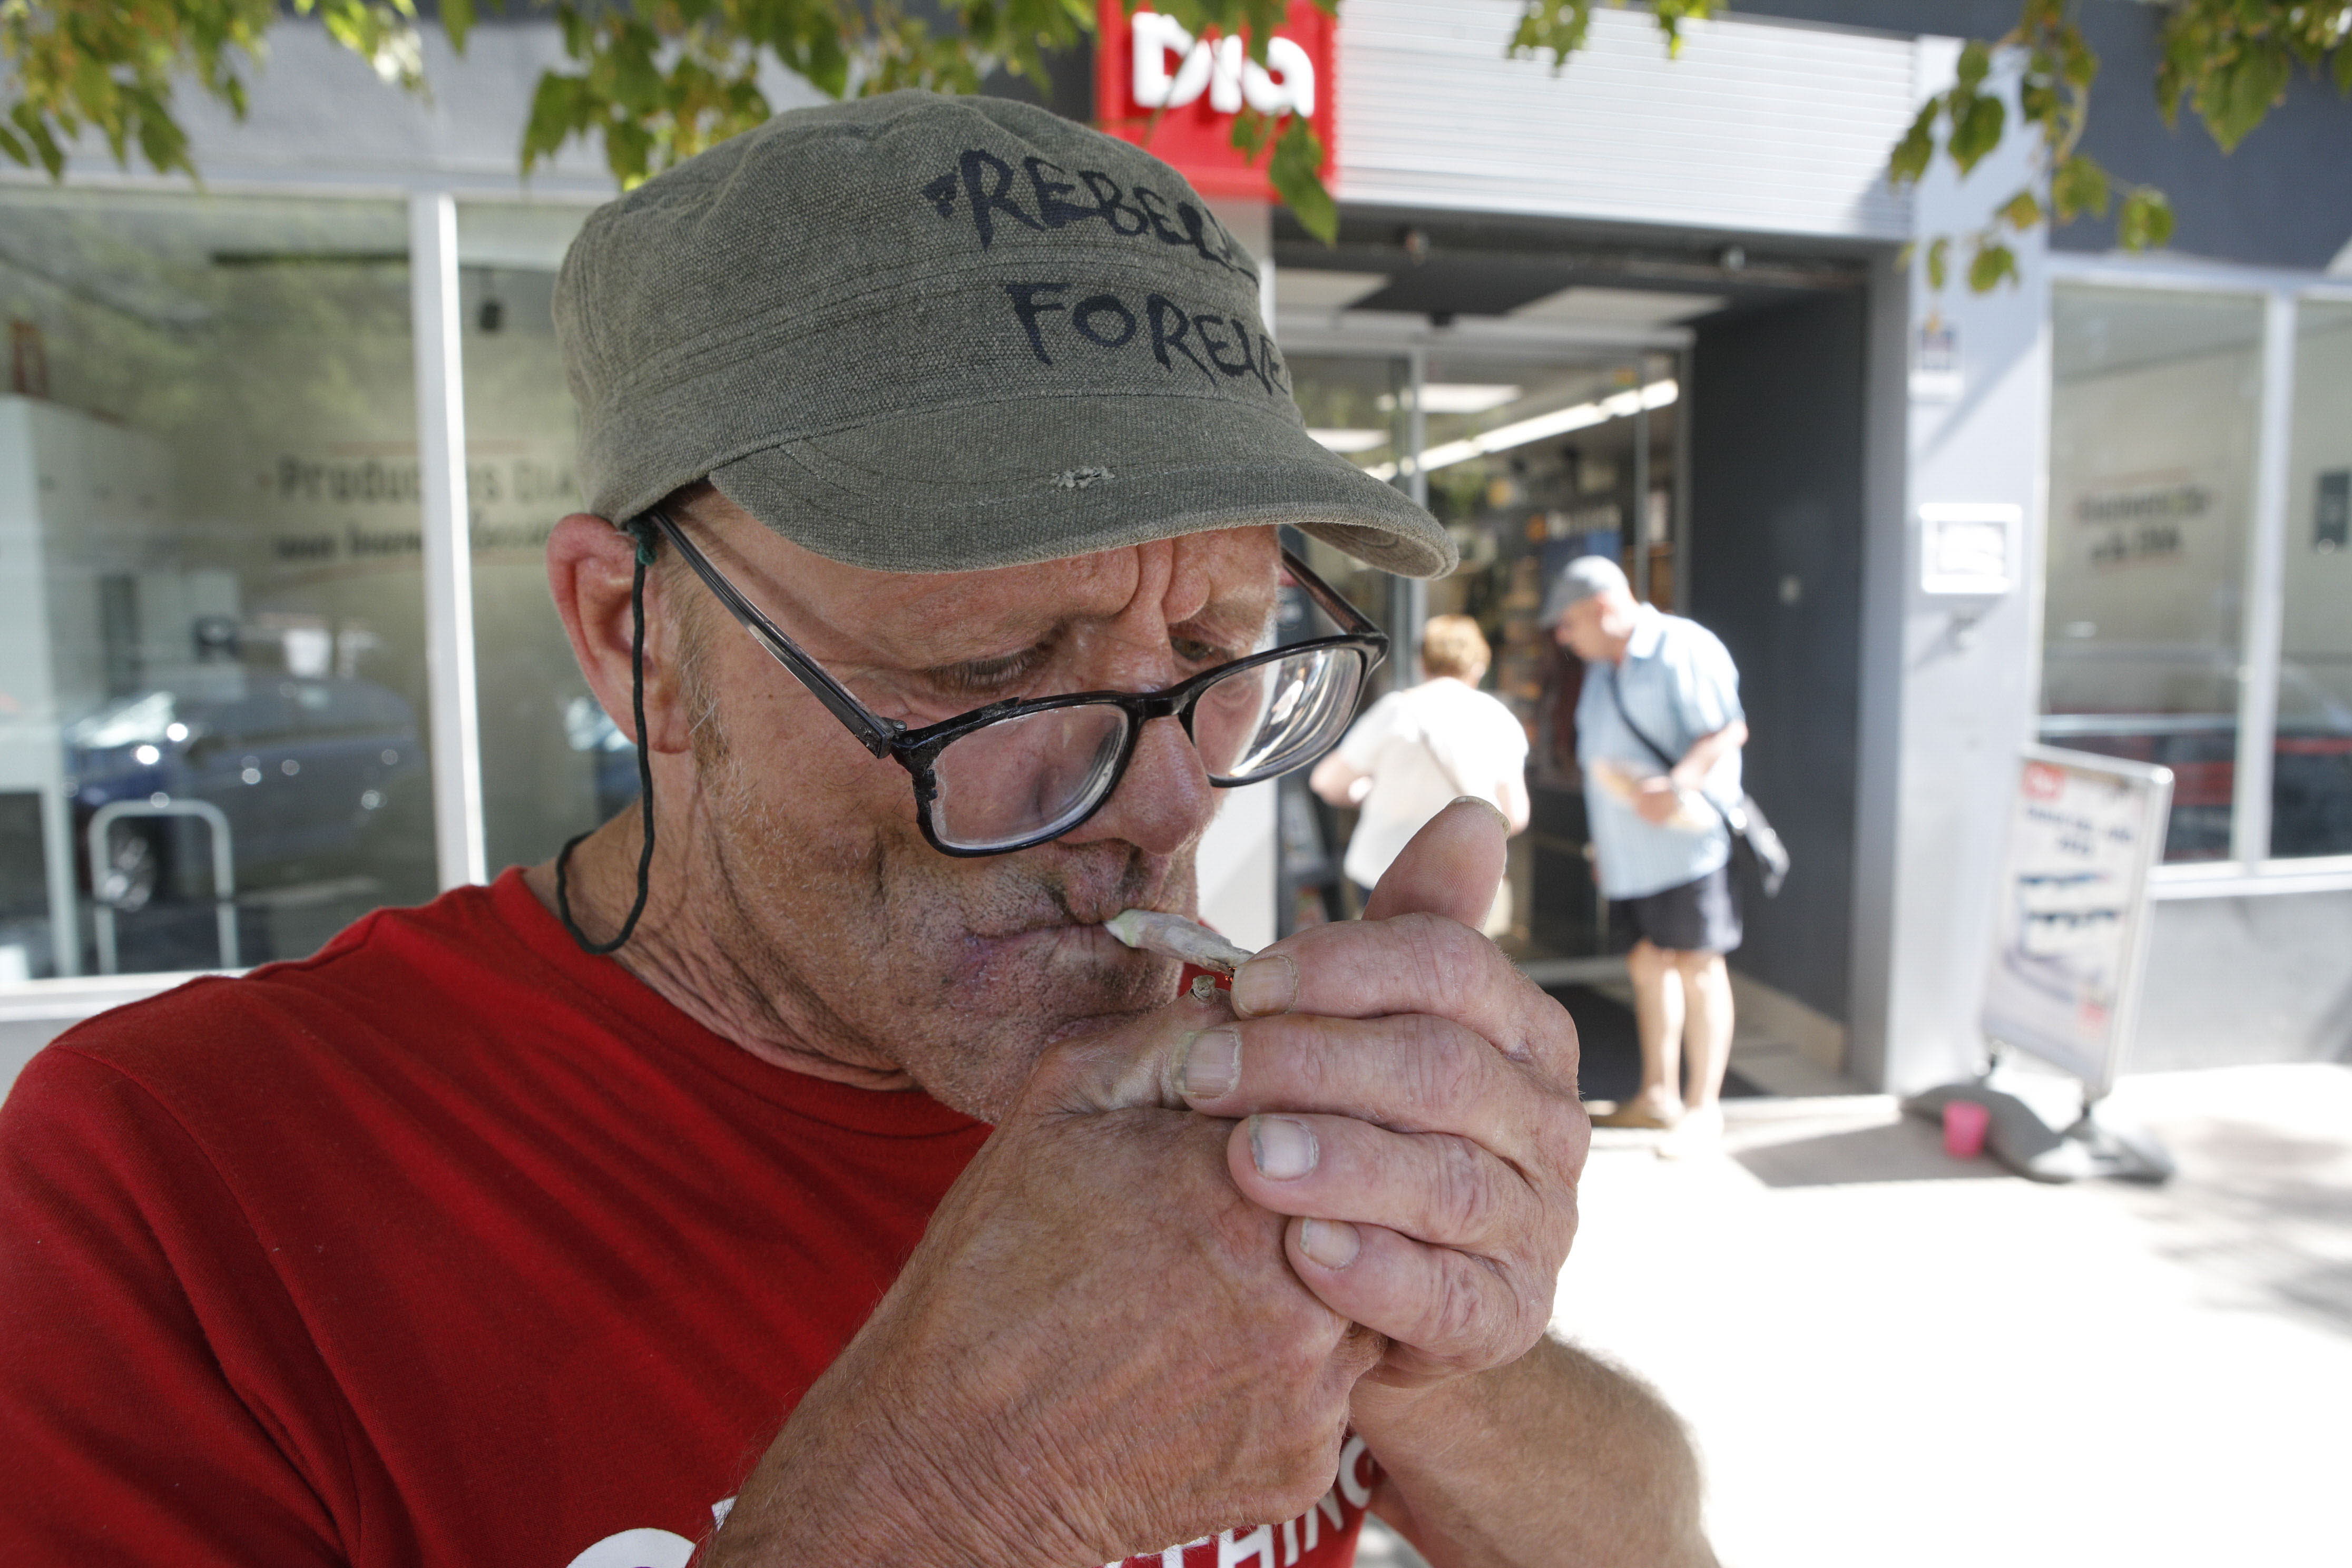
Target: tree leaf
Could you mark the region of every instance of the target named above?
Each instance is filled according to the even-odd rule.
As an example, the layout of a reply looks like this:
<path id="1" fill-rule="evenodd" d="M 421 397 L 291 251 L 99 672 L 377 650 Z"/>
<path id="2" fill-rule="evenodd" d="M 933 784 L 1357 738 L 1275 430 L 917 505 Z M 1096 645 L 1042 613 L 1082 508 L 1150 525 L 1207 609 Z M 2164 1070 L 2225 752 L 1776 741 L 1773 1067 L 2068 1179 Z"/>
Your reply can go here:
<path id="1" fill-rule="evenodd" d="M 2104 217 L 2112 202 L 2109 179 L 2102 166 L 2087 155 L 2076 153 L 2061 164 L 2053 174 L 2051 184 L 2051 203 L 2056 222 L 2064 223 L 2086 213 Z"/>
<path id="2" fill-rule="evenodd" d="M 1336 202 L 1323 184 L 1319 173 L 1324 154 L 1323 145 L 1308 123 L 1294 116 L 1276 141 L 1268 166 L 1268 178 L 1275 190 L 1307 231 L 1328 245 L 1335 243 L 1339 224 Z"/>
<path id="3" fill-rule="evenodd" d="M 123 95 L 141 150 L 152 167 L 160 173 L 184 172 L 193 176 L 196 171 L 187 156 L 186 134 L 171 116 L 157 93 L 136 86 L 127 89 Z"/>
<path id="4" fill-rule="evenodd" d="M 1664 35 L 1667 54 L 1670 58 L 1678 58 L 1683 40 L 1681 27 L 1684 23 L 1709 19 L 1722 8 L 1723 0 L 1652 0 L 1652 10 L 1658 27 Z"/>
<path id="5" fill-rule="evenodd" d="M 2063 100 L 2050 78 L 2028 76 L 2020 85 L 2020 116 L 2024 124 L 2047 125 L 2056 120 L 2063 109 Z"/>
<path id="6" fill-rule="evenodd" d="M 2063 80 L 2078 92 L 2087 91 L 2097 75 L 2099 65 L 2098 58 L 2090 48 L 2078 29 L 2070 29 L 2059 74 Z"/>
<path id="7" fill-rule="evenodd" d="M 1586 45 L 1589 34 L 1591 0 L 1526 0 L 1518 25 L 1506 48 L 1507 58 L 1530 58 L 1547 52 L 1551 53 L 1554 75 L 1562 71 L 1570 55 Z"/>
<path id="8" fill-rule="evenodd" d="M 520 152 L 525 174 L 541 162 L 551 160 L 569 138 L 585 128 L 581 111 L 583 82 L 580 79 L 546 69 L 537 80 Z"/>
<path id="9" fill-rule="evenodd" d="M 439 14 L 444 28 L 454 51 L 462 55 L 469 34 L 477 20 L 474 0 L 441 0 Z"/>
<path id="10" fill-rule="evenodd" d="M 2157 98 L 2168 123 L 2176 121 L 2180 102 L 2189 100 L 2221 148 L 2231 150 L 2255 129 L 2282 98 L 2298 59 L 2316 68 L 2333 53 L 2339 89 L 2352 94 L 2352 63 L 2346 62 L 2346 31 L 2352 11 L 2342 0 L 2170 0 L 2159 36 L 2162 51 L 2157 79 Z"/>
<path id="11" fill-rule="evenodd" d="M 64 154 L 47 122 L 26 101 L 19 101 L 11 110 L 10 116 L 31 146 L 37 158 L 53 181 L 62 179 Z M 77 121 L 68 115 L 59 115 L 69 134 L 77 127 Z"/>
<path id="12" fill-rule="evenodd" d="M 2287 51 L 2274 45 L 2246 46 L 2237 60 L 2219 73 L 2216 90 L 2210 99 L 2200 90 L 2199 100 L 2200 111 L 2223 152 L 2230 152 L 2258 126 L 2272 107 L 2283 99 L 2293 68 Z"/>
<path id="13" fill-rule="evenodd" d="M 1990 70 L 1990 48 L 1982 41 L 1971 40 L 1964 47 L 1957 64 L 1957 78 L 1959 89 L 1966 94 L 1973 96 Z"/>
<path id="14" fill-rule="evenodd" d="M 608 167 L 625 190 L 633 189 L 651 174 L 654 137 L 642 122 L 624 117 L 607 117 L 601 125 L 607 154 Z"/>
<path id="15" fill-rule="evenodd" d="M 1935 153 L 1934 125 L 1940 108 L 1938 100 L 1931 100 L 1919 110 L 1909 128 L 1896 144 L 1889 157 L 1888 178 L 1896 185 L 1914 183 L 1924 177 Z"/>
<path id="16" fill-rule="evenodd" d="M 1969 283 L 1973 293 L 1989 293 L 2005 279 L 2014 285 L 2020 280 L 2014 251 L 2004 243 L 1979 241 L 1972 256 L 1969 270 Z"/>
<path id="17" fill-rule="evenodd" d="M 1260 154 L 1275 138 L 1281 127 L 1281 120 L 1258 110 L 1245 102 L 1234 120 L 1229 135 L 1230 144 L 1242 153 L 1246 162 L 1255 163 Z"/>
<path id="18" fill-rule="evenodd" d="M 2127 249 L 2137 251 L 2161 247 L 2168 242 L 2174 231 L 2175 216 L 2164 193 L 2150 186 L 2135 187 L 2126 195 L 2118 220 L 2118 239 Z"/>
<path id="19" fill-rule="evenodd" d="M 1926 268 L 1931 290 L 1940 292 L 1946 285 L 1948 273 L 1948 262 L 1951 241 L 1948 236 L 1938 236 L 1927 249 Z"/>
<path id="20" fill-rule="evenodd" d="M 2019 191 L 1998 210 L 1997 218 L 2021 233 L 2031 229 L 2042 220 L 2043 215 L 2041 204 L 2030 188 Z"/>
<path id="21" fill-rule="evenodd" d="M 1967 100 L 1964 108 L 1956 109 L 1947 150 L 1964 175 L 1970 172 L 1982 159 L 1999 146 L 2004 133 L 2006 110 L 2000 98 L 1990 95 L 1978 95 Z"/>

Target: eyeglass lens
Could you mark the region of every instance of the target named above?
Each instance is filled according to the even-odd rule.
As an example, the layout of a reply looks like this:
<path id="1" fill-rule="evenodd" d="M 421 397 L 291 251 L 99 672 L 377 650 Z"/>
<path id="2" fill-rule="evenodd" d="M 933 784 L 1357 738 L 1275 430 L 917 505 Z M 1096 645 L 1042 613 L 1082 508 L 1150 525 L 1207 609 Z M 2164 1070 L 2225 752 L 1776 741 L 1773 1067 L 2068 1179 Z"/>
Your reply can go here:
<path id="1" fill-rule="evenodd" d="M 947 746 L 933 762 L 932 831 L 945 847 L 972 851 L 1003 847 L 1063 832 L 1086 816 L 1116 787 L 1131 718 L 1117 705 L 1087 703 L 1011 717 L 975 730 Z M 1366 661 L 1353 647 L 1312 649 L 1239 668 L 1198 693 L 1192 714 L 1192 737 L 1213 782 L 1222 785 L 1254 782 L 1302 763 L 1334 742 L 1352 715 Z"/>
<path id="2" fill-rule="evenodd" d="M 1248 782 L 1287 770 L 1335 741 L 1351 715 L 1363 668 L 1362 656 L 1355 648 L 1318 648 L 1237 670 L 1202 692 L 1194 710 L 1193 736 L 1212 779 L 1221 784 Z"/>
<path id="3" fill-rule="evenodd" d="M 987 849 L 1064 830 L 1083 816 L 1111 788 L 1125 745 L 1129 718 L 1116 706 L 1087 704 L 1014 716 L 977 729 L 947 746 L 933 763 L 932 829 L 943 844 L 957 848 Z"/>

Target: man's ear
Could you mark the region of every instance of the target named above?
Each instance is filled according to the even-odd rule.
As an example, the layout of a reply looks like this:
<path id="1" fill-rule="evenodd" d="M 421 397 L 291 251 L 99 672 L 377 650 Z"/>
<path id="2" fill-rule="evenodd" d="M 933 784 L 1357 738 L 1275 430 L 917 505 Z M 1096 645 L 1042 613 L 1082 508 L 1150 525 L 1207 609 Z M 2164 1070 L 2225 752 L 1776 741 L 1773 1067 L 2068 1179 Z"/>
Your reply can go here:
<path id="1" fill-rule="evenodd" d="M 548 584 L 578 663 L 598 701 L 625 735 L 636 740 L 632 701 L 633 584 L 637 542 L 605 519 L 576 512 L 557 522 L 547 542 Z M 677 631 L 675 616 L 664 613 L 664 572 L 648 566 L 644 589 L 646 626 L 644 669 L 646 714 L 650 749 L 656 752 L 683 752 L 690 746 L 691 721 L 677 678 Z"/>

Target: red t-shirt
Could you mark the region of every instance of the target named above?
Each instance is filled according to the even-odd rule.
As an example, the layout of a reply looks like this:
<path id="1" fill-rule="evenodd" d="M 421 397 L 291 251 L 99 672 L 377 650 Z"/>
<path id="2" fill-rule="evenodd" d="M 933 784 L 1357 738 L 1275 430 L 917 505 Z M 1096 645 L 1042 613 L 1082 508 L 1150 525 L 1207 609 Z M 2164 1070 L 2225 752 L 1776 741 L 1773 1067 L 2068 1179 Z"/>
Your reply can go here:
<path id="1" fill-rule="evenodd" d="M 772 1067 L 698 1026 L 611 961 L 586 957 L 511 871 L 493 885 L 361 920 L 310 960 L 192 984 L 88 1022 L 36 1057 L 0 1110 L 0 1561 L 18 1565 L 287 1568 L 486 1563 L 500 1568 L 681 1568 L 801 1395 L 860 1327 L 989 1129 L 917 1093 L 871 1093 Z M 1339 1568 L 1350 1561 L 1373 1468 L 1354 1440 L 1332 1494 L 1302 1519 L 1141 1561 L 1187 1568 Z"/>

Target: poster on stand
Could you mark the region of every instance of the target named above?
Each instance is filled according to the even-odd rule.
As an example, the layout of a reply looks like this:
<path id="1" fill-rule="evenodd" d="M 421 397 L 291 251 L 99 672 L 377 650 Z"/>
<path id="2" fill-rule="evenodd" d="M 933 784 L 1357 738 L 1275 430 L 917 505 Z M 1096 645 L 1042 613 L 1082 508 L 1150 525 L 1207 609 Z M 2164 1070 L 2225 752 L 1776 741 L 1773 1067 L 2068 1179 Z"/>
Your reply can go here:
<path id="1" fill-rule="evenodd" d="M 2083 752 L 2032 746 L 2022 753 L 1999 894 L 1993 950 L 1979 1022 L 1990 1039 L 2027 1052 L 2081 1078 L 2092 1100 L 2111 1089 L 2131 1032 L 2149 932 L 2149 874 L 2162 854 L 2172 789 L 2170 770 Z"/>

